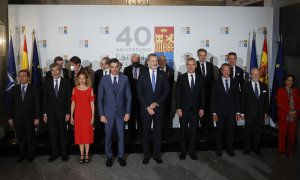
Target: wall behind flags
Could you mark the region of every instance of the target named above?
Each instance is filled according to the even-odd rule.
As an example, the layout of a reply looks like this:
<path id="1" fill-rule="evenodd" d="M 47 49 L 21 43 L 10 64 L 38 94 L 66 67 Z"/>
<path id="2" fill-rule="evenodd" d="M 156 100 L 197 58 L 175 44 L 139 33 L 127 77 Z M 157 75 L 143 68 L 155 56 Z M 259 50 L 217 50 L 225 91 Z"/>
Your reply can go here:
<path id="1" fill-rule="evenodd" d="M 175 79 L 179 71 L 183 74 L 186 70 L 184 63 L 187 56 L 197 57 L 197 49 L 204 48 L 208 51 L 208 60 L 219 66 L 226 61 L 226 54 L 232 50 L 238 54 L 238 65 L 242 67 L 249 66 L 250 49 L 253 29 L 256 33 L 256 42 L 258 59 L 260 60 L 264 35 L 262 31 L 267 30 L 268 54 L 272 54 L 271 44 L 273 28 L 273 7 L 236 7 L 180 6 L 113 6 L 91 5 L 9 5 L 9 26 L 13 39 L 17 64 L 20 64 L 23 45 L 23 33 L 26 34 L 28 50 L 28 59 L 31 60 L 32 48 L 32 31 L 35 29 L 42 68 L 48 68 L 55 56 L 61 56 L 67 60 L 76 55 L 82 59 L 84 67 L 91 63 L 93 70 L 99 69 L 99 61 L 103 56 L 116 57 L 122 62 L 124 67 L 130 64 L 130 54 L 139 52 L 143 61 L 149 53 L 155 52 L 166 55 L 169 63 L 176 71 Z"/>

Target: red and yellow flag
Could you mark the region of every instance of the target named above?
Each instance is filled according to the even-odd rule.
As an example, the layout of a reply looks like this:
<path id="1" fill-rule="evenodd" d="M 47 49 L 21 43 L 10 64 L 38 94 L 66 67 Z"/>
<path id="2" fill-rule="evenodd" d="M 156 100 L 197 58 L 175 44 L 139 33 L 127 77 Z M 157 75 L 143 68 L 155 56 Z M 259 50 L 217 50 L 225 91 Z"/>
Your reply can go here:
<path id="1" fill-rule="evenodd" d="M 155 52 L 174 52 L 174 27 L 155 27 Z"/>
<path id="2" fill-rule="evenodd" d="M 262 52 L 260 65 L 259 69 L 260 73 L 260 81 L 265 83 L 268 84 L 268 54 L 267 43 L 266 36 L 265 36 L 263 45 L 263 49 Z"/>
<path id="3" fill-rule="evenodd" d="M 22 54 L 21 69 L 22 70 L 29 70 L 28 56 L 27 47 L 26 37 L 24 34 L 24 42 Z"/>

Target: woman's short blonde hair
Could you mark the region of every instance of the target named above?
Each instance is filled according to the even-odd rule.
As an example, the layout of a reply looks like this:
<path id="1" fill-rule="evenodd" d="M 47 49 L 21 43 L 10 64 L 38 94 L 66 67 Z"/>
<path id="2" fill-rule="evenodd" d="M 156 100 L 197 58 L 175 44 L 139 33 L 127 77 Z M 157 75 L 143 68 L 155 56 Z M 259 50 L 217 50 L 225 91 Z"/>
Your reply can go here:
<path id="1" fill-rule="evenodd" d="M 79 77 L 80 75 L 84 75 L 86 77 L 87 81 L 86 83 L 88 87 L 91 87 L 92 85 L 91 79 L 90 75 L 88 71 L 84 69 L 81 69 L 77 74 L 75 80 L 75 85 L 78 86 L 80 85 L 79 81 Z"/>

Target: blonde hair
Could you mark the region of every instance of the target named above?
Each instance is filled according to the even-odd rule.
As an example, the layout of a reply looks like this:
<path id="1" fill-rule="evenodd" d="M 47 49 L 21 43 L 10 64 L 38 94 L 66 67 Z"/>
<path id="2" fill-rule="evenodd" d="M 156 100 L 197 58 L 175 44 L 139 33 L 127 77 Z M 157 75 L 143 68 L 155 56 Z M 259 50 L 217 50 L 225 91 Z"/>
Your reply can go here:
<path id="1" fill-rule="evenodd" d="M 89 72 L 87 70 L 81 69 L 77 74 L 75 80 L 75 85 L 78 86 L 80 85 L 79 81 L 79 77 L 80 75 L 84 75 L 86 78 L 87 79 L 86 84 L 89 88 L 90 87 L 92 86 L 91 78 Z"/>

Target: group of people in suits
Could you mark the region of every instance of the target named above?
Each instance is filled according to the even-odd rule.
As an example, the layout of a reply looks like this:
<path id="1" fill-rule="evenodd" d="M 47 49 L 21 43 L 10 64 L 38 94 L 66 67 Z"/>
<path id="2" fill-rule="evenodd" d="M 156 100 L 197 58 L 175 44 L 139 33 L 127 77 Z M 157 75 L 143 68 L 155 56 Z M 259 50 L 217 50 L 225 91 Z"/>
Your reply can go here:
<path id="1" fill-rule="evenodd" d="M 93 83 L 87 70 L 81 66 L 81 59 L 75 55 L 70 59 L 71 67 L 71 77 L 66 69 L 62 67 L 63 61 L 62 57 L 56 57 L 50 67 L 50 72 L 47 72 L 43 88 L 43 96 L 40 95 L 39 89 L 30 83 L 30 73 L 26 70 L 21 70 L 18 75 L 20 84 L 13 87 L 10 94 L 9 126 L 15 126 L 19 142 L 20 154 L 18 161 L 22 161 L 28 156 L 29 161 L 33 161 L 35 143 L 34 132 L 42 113 L 42 118 L 48 127 L 51 155 L 48 161 L 53 162 L 61 155 L 63 161 L 68 161 L 66 123 L 70 122 L 74 127 L 75 144 L 79 144 L 80 154 L 79 163 L 90 163 L 90 146 L 94 141 L 93 125 L 97 119 L 103 123 L 105 138 L 106 167 L 111 167 L 113 163 L 112 143 L 114 127 L 116 129 L 118 140 L 118 161 L 121 166 L 126 166 L 124 136 L 125 125 L 127 122 L 130 138 L 135 139 L 138 134 L 142 135 L 142 140 L 144 156 L 143 164 L 148 164 L 152 157 L 159 164 L 163 163 L 160 152 L 163 134 L 171 126 L 170 115 L 171 107 L 172 87 L 174 83 L 174 70 L 167 65 L 166 57 L 149 54 L 147 58 L 147 67 L 140 64 L 140 58 L 139 54 L 132 54 L 131 59 L 131 65 L 124 69 L 124 73 L 120 72 L 120 62 L 115 58 L 110 59 L 106 57 L 101 60 L 101 70 L 95 71 L 95 79 Z M 205 127 L 208 132 L 215 126 L 216 155 L 222 156 L 223 145 L 229 156 L 235 156 L 233 146 L 236 122 L 245 119 L 244 142 L 244 154 L 248 155 L 252 149 L 256 154 L 262 155 L 259 146 L 263 124 L 268 115 L 268 88 L 266 84 L 259 81 L 260 72 L 256 67 L 250 71 L 250 80 L 244 80 L 244 71 L 236 65 L 237 56 L 234 52 L 228 53 L 228 63 L 222 64 L 219 75 L 215 77 L 212 63 L 206 61 L 207 53 L 206 49 L 199 49 L 197 53 L 199 61 L 193 58 L 186 58 L 187 72 L 178 76 L 175 92 L 176 113 L 179 117 L 180 127 L 180 135 L 179 144 L 181 152 L 178 159 L 185 160 L 188 153 L 192 160 L 197 160 L 196 138 L 199 126 Z M 278 91 L 279 125 L 279 150 L 281 154 L 293 155 L 296 122 L 300 108 L 299 91 L 293 87 L 294 76 L 290 76 L 285 79 L 285 88 Z M 286 137 L 288 135 L 288 147 L 285 151 Z"/>

